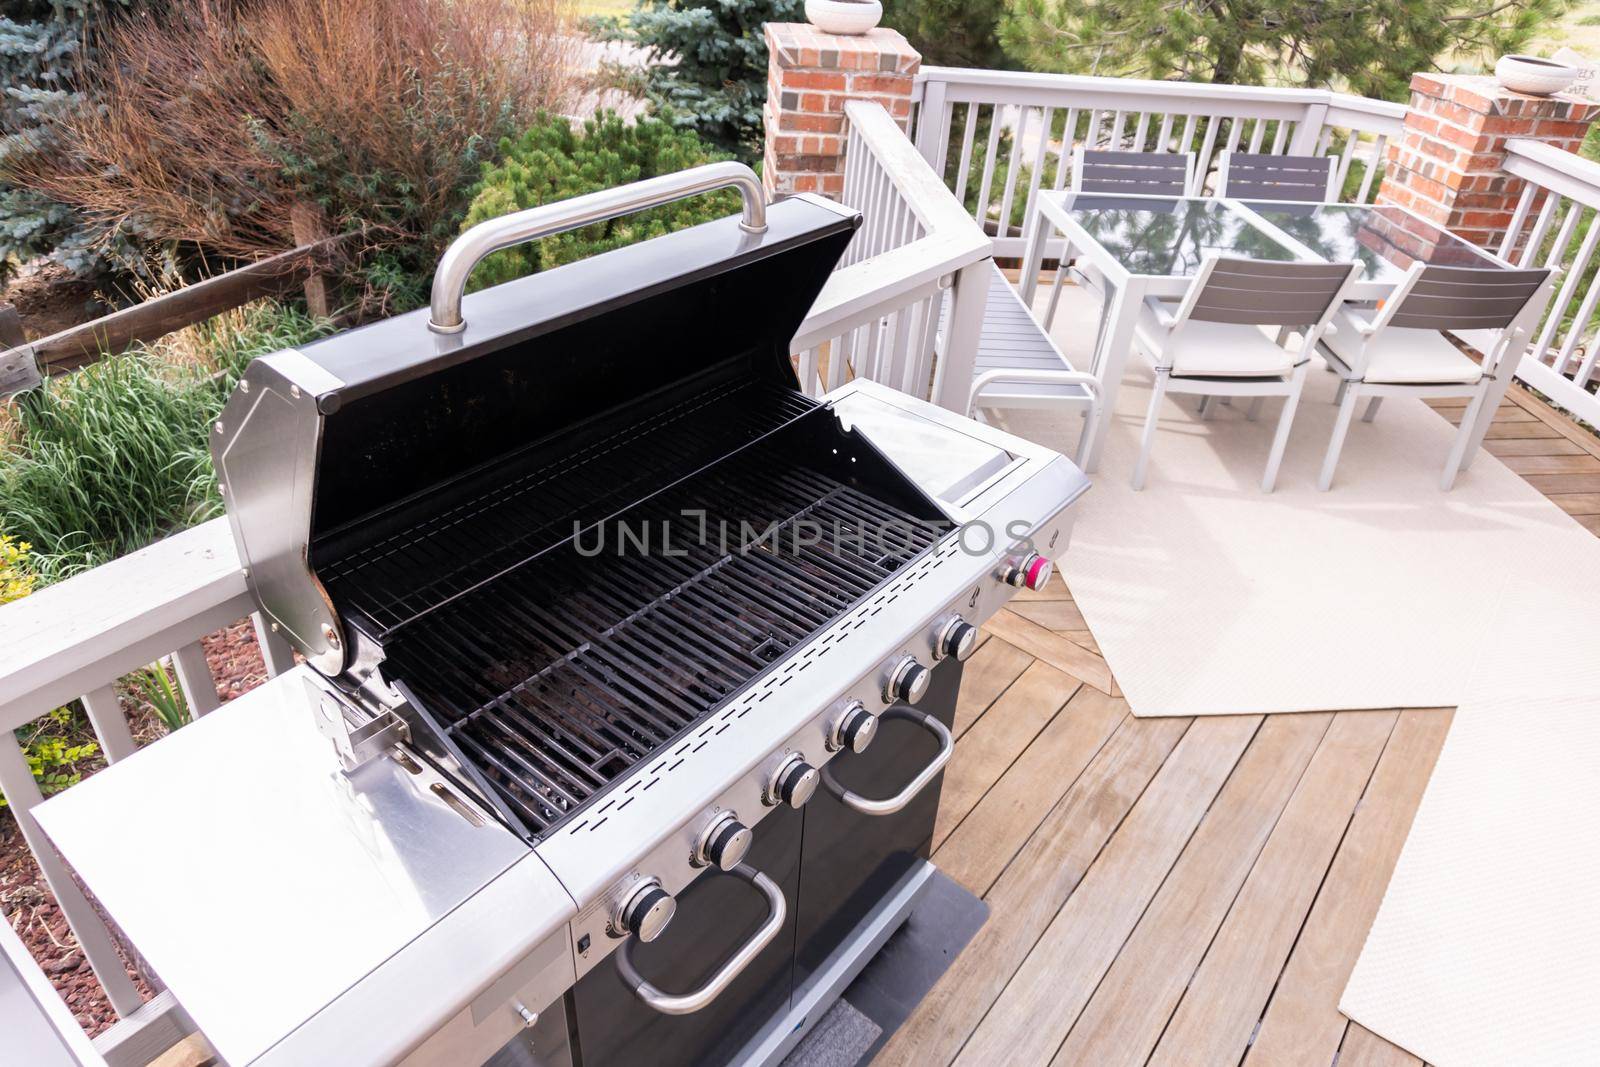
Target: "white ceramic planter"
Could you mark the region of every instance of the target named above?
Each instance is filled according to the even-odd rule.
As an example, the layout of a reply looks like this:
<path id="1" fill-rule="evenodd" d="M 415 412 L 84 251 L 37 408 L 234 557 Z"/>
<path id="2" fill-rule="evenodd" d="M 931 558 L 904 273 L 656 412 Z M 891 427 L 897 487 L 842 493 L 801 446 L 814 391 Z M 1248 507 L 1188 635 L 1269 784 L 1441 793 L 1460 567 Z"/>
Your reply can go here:
<path id="1" fill-rule="evenodd" d="M 1514 55 L 1500 57 L 1495 68 L 1495 75 L 1498 82 L 1507 89 L 1526 94 L 1543 96 L 1557 93 L 1571 85 L 1577 79 L 1578 71 L 1569 65 L 1538 57 Z"/>
<path id="2" fill-rule="evenodd" d="M 806 0 L 805 11 L 808 22 L 822 31 L 830 34 L 851 36 L 864 34 L 879 24 L 882 17 L 882 6 L 879 0 Z"/>

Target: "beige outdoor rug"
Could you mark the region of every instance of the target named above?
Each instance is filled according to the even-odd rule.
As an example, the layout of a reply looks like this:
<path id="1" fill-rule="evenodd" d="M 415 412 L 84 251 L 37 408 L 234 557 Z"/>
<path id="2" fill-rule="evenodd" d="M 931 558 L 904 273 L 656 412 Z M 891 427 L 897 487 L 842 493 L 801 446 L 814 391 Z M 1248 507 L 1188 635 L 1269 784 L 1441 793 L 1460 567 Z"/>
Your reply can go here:
<path id="1" fill-rule="evenodd" d="M 1493 638 L 1473 674 L 1340 1008 L 1362 1025 L 1438 1067 L 1521 1064 L 1561 1067 L 1600 1064 L 1600 757 L 1600 562 L 1564 556 L 1561 545 L 1532 545 L 1503 601 Z"/>
<path id="2" fill-rule="evenodd" d="M 1317 492 L 1314 479 L 1333 425 L 1335 380 L 1318 365 L 1311 372 L 1275 493 L 1258 489 L 1279 403 L 1268 400 L 1258 423 L 1247 422 L 1241 406 L 1218 408 L 1209 422 L 1198 419 L 1194 397 L 1166 401 L 1144 492 L 1127 487 L 1148 400 L 1149 375 L 1139 362 L 1124 382 L 1094 487 L 1081 503 L 1063 574 L 1134 713 L 1143 717 L 1459 705 L 1472 667 L 1490 639 L 1490 620 L 1508 576 L 1523 564 L 1531 540 L 1600 557 L 1600 543 L 1499 461 L 1482 453 L 1449 494 L 1436 486 L 1454 428 L 1418 400 L 1387 400 L 1375 423 L 1353 425 L 1332 492 Z M 1077 419 L 1054 412 L 1016 410 L 991 414 L 1000 425 L 1070 454 L 1076 444 Z M 1086 367 L 1099 303 L 1070 288 L 1055 334 L 1071 357 Z"/>

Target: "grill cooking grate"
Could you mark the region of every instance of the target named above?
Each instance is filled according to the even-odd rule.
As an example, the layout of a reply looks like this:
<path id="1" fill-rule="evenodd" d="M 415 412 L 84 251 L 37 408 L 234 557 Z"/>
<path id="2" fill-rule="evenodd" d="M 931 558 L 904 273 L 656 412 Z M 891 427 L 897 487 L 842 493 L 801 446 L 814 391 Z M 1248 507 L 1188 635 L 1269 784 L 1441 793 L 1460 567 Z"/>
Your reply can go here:
<path id="1" fill-rule="evenodd" d="M 589 556 L 601 543 L 595 529 L 416 620 L 386 650 L 393 675 L 406 681 L 515 812 L 538 834 L 552 827 L 631 767 L 741 690 L 766 667 L 833 620 L 936 542 L 942 530 L 818 472 L 798 467 L 771 448 L 758 447 L 660 494 L 605 526 L 604 552 Z"/>
<path id="2" fill-rule="evenodd" d="M 445 508 L 429 507 L 423 517 L 402 523 L 401 531 L 345 554 L 319 546 L 319 555 L 341 555 L 334 562 L 318 559 L 318 570 L 333 601 L 370 619 L 380 640 L 419 617 L 568 537 L 575 521 L 598 522 L 677 474 L 694 470 L 815 408 L 815 403 L 787 388 L 743 378 L 704 390 L 620 433 L 574 448 L 562 448 L 554 461 L 542 453 L 487 473 L 478 491 Z"/>

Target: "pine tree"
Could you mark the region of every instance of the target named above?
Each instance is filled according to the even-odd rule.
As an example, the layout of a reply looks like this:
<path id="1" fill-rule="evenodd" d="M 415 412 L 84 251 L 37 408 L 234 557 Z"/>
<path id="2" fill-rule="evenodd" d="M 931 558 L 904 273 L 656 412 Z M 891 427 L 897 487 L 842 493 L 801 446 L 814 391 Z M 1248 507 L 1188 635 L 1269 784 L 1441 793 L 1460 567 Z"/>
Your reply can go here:
<path id="1" fill-rule="evenodd" d="M 642 74 L 642 90 L 664 119 L 681 128 L 694 130 L 702 139 L 750 161 L 760 157 L 762 139 L 762 108 L 766 98 L 767 52 L 762 28 L 767 21 L 788 22 L 803 20 L 803 0 L 640 0 L 624 26 L 614 22 L 604 29 L 610 37 L 632 43 L 648 52 L 651 64 Z"/>
<path id="2" fill-rule="evenodd" d="M 1030 70 L 1208 81 L 1216 83 L 1336 86 L 1367 96 L 1404 100 L 1411 74 L 1435 68 L 1448 57 L 1487 59 L 1514 50 L 1563 7 L 1563 0 L 1010 0 L 1000 28 L 1003 47 Z"/>
<path id="3" fill-rule="evenodd" d="M 883 24 L 900 31 L 922 55 L 924 64 L 1002 69 L 1014 66 L 998 42 L 998 25 L 1005 8 L 1005 0 L 885 0 Z"/>

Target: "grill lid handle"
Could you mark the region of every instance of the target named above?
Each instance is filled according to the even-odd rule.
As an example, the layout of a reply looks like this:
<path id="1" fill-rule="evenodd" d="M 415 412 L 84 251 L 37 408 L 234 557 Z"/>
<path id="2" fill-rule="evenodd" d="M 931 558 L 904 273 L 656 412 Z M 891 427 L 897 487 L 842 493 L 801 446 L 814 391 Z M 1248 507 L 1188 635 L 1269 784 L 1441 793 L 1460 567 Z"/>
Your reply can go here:
<path id="1" fill-rule="evenodd" d="M 429 328 L 436 333 L 454 334 L 466 329 L 461 310 L 467 279 L 476 265 L 486 256 L 510 247 L 598 222 L 728 187 L 738 187 L 744 201 L 740 228 L 755 235 L 766 231 L 766 197 L 760 180 L 747 165 L 725 160 L 517 212 L 477 224 L 455 239 L 442 255 L 432 284 Z"/>
<path id="2" fill-rule="evenodd" d="M 765 896 L 768 906 L 768 918 L 751 938 L 744 943 L 703 986 L 691 992 L 677 995 L 666 993 L 651 983 L 640 973 L 631 955 L 635 941 L 632 937 L 617 951 L 616 964 L 623 981 L 646 1005 L 663 1014 L 682 1015 L 699 1011 L 713 1002 L 776 937 L 783 927 L 786 913 L 786 903 L 781 888 L 767 876 L 744 862 L 726 872 L 750 883 Z"/>

